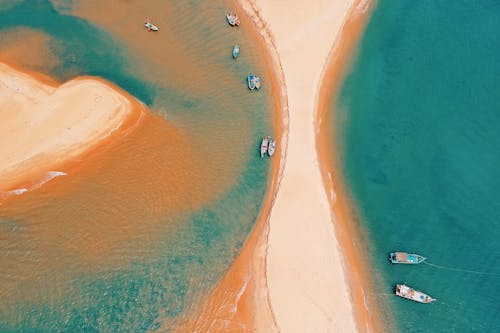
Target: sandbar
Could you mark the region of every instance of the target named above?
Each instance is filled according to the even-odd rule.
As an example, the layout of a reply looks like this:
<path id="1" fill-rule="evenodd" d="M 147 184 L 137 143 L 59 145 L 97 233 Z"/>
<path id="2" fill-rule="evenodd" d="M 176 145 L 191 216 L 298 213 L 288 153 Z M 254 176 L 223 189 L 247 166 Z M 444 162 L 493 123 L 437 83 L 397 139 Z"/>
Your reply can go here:
<path id="1" fill-rule="evenodd" d="M 331 51 L 348 16 L 356 1 L 351 0 L 306 2 L 298 0 L 288 1 L 241 1 L 250 16 L 263 18 L 266 24 L 259 27 L 265 35 L 269 30 L 279 54 L 288 96 L 289 117 L 288 147 L 286 155 L 286 164 L 280 186 L 270 215 L 266 272 L 270 304 L 278 331 L 283 332 L 353 332 L 358 330 L 345 269 L 346 264 L 342 257 L 323 181 L 321 176 L 317 154 L 315 137 L 316 133 L 315 114 L 322 75 Z"/>
<path id="2" fill-rule="evenodd" d="M 22 187 L 32 179 L 52 170 L 96 146 L 105 139 L 133 119 L 137 120 L 143 109 L 142 104 L 118 88 L 100 79 L 89 77 L 76 78 L 61 85 L 42 76 L 17 69 L 6 64 L 0 63 L 0 120 L 0 192 L 11 191 Z"/>

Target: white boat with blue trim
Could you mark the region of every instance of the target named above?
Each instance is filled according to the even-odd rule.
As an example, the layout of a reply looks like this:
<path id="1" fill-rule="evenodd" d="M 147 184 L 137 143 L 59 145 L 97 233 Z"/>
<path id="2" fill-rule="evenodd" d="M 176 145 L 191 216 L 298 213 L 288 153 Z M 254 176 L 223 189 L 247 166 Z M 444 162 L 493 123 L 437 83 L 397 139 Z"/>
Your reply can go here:
<path id="1" fill-rule="evenodd" d="M 437 300 L 433 298 L 427 294 L 420 291 L 414 289 L 404 284 L 397 284 L 396 286 L 395 293 L 397 296 L 421 303 L 430 303 L 435 301 Z"/>
<path id="2" fill-rule="evenodd" d="M 417 254 L 412 254 L 404 252 L 394 252 L 390 254 L 389 260 L 394 264 L 418 264 L 426 260 L 427 258 Z"/>

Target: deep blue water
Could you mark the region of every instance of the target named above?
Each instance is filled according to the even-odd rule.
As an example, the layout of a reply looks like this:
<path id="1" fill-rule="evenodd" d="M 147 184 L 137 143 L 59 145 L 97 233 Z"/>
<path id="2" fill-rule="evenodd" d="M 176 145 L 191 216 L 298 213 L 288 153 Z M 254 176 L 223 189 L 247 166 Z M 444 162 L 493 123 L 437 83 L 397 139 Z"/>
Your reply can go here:
<path id="1" fill-rule="evenodd" d="M 371 271 L 375 277 L 375 293 L 368 295 L 369 303 L 379 306 L 388 325 L 401 332 L 496 332 L 500 330 L 500 307 L 497 294 L 500 285 L 500 118 L 500 2 L 493 0 L 468 1 L 401 0 L 397 1 L 379 1 L 364 32 L 352 70 L 343 83 L 336 107 L 336 119 L 344 119 L 336 127 L 335 145 L 341 152 L 343 173 L 360 217 L 359 223 L 368 239 L 367 244 L 370 253 Z M 454 270 L 425 265 L 413 266 L 390 266 L 386 255 L 393 250 L 413 251 L 428 257 L 429 263 L 448 267 Z M 438 299 L 434 304 L 424 305 L 391 296 L 395 283 L 406 282 Z M 476 273 L 461 271 L 457 269 L 476 271 Z"/>

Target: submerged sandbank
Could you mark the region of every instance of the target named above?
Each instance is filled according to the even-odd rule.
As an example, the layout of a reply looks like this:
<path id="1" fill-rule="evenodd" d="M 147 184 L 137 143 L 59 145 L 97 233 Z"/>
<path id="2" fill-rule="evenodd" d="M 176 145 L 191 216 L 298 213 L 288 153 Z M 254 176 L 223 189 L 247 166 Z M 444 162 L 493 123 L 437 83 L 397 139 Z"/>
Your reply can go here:
<path id="1" fill-rule="evenodd" d="M 333 220 L 336 227 L 336 233 L 346 265 L 346 273 L 351 285 L 350 291 L 359 330 L 363 332 L 378 332 L 387 331 L 380 321 L 377 309 L 367 307 L 366 294 L 373 290 L 372 281 L 368 273 L 368 263 L 363 255 L 364 245 L 358 241 L 360 237 L 360 231 L 356 223 L 355 210 L 351 202 L 348 190 L 342 180 L 341 153 L 336 151 L 334 130 L 340 125 L 335 123 L 341 120 L 335 118 L 335 99 L 339 92 L 340 86 L 352 65 L 353 56 L 374 5 L 374 1 L 359 1 L 352 8 L 335 45 L 330 54 L 328 63 L 323 73 L 322 82 L 319 92 L 316 121 L 317 133 L 317 145 L 322 176 L 332 211 Z"/>
<path id="2" fill-rule="evenodd" d="M 5 64 L 0 63 L 0 100 L 3 106 L 0 112 L 0 161 L 0 193 L 22 188 L 33 179 L 71 160 L 94 147 L 133 118 L 143 111 L 143 105 L 118 88 L 99 79 L 88 77 L 77 78 L 58 86 L 40 76 L 21 71 Z"/>

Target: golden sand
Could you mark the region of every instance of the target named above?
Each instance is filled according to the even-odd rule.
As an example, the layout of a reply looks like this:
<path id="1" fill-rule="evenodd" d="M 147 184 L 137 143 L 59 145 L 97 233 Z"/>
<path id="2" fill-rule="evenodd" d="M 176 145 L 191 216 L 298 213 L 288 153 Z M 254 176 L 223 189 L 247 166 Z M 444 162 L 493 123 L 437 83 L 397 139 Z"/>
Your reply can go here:
<path id="1" fill-rule="evenodd" d="M 318 129 L 317 142 L 320 163 L 323 179 L 331 205 L 333 220 L 336 226 L 336 235 L 342 250 L 343 256 L 348 264 L 346 272 L 351 285 L 350 292 L 353 303 L 359 331 L 364 332 L 383 332 L 383 326 L 380 322 L 377 313 L 377 309 L 372 308 L 368 309 L 365 300 L 365 293 L 373 289 L 367 268 L 369 264 L 363 258 L 365 249 L 361 243 L 352 240 L 359 239 L 360 232 L 357 228 L 355 212 L 352 205 L 348 191 L 342 182 L 341 163 L 339 154 L 332 154 L 332 148 L 335 136 L 333 131 L 335 127 L 334 110 L 331 109 L 331 100 L 332 94 L 337 94 L 342 81 L 352 66 L 352 61 L 355 57 L 354 53 L 369 17 L 370 12 L 374 5 L 373 1 L 358 1 L 351 11 L 348 19 L 344 25 L 338 41 L 330 54 L 328 66 L 324 72 L 318 103 L 317 121 L 316 125 Z M 331 175 L 331 170 L 339 171 Z"/>
<path id="2" fill-rule="evenodd" d="M 114 131 L 118 130 L 134 112 L 135 103 L 132 99 L 116 92 L 116 88 L 94 78 L 79 78 L 65 83 L 57 87 L 49 85 L 29 75 L 4 64 L 0 64 L 0 99 L 2 106 L 0 113 L 0 161 L 0 192 L 17 189 L 25 181 L 56 168 L 97 145 Z"/>

